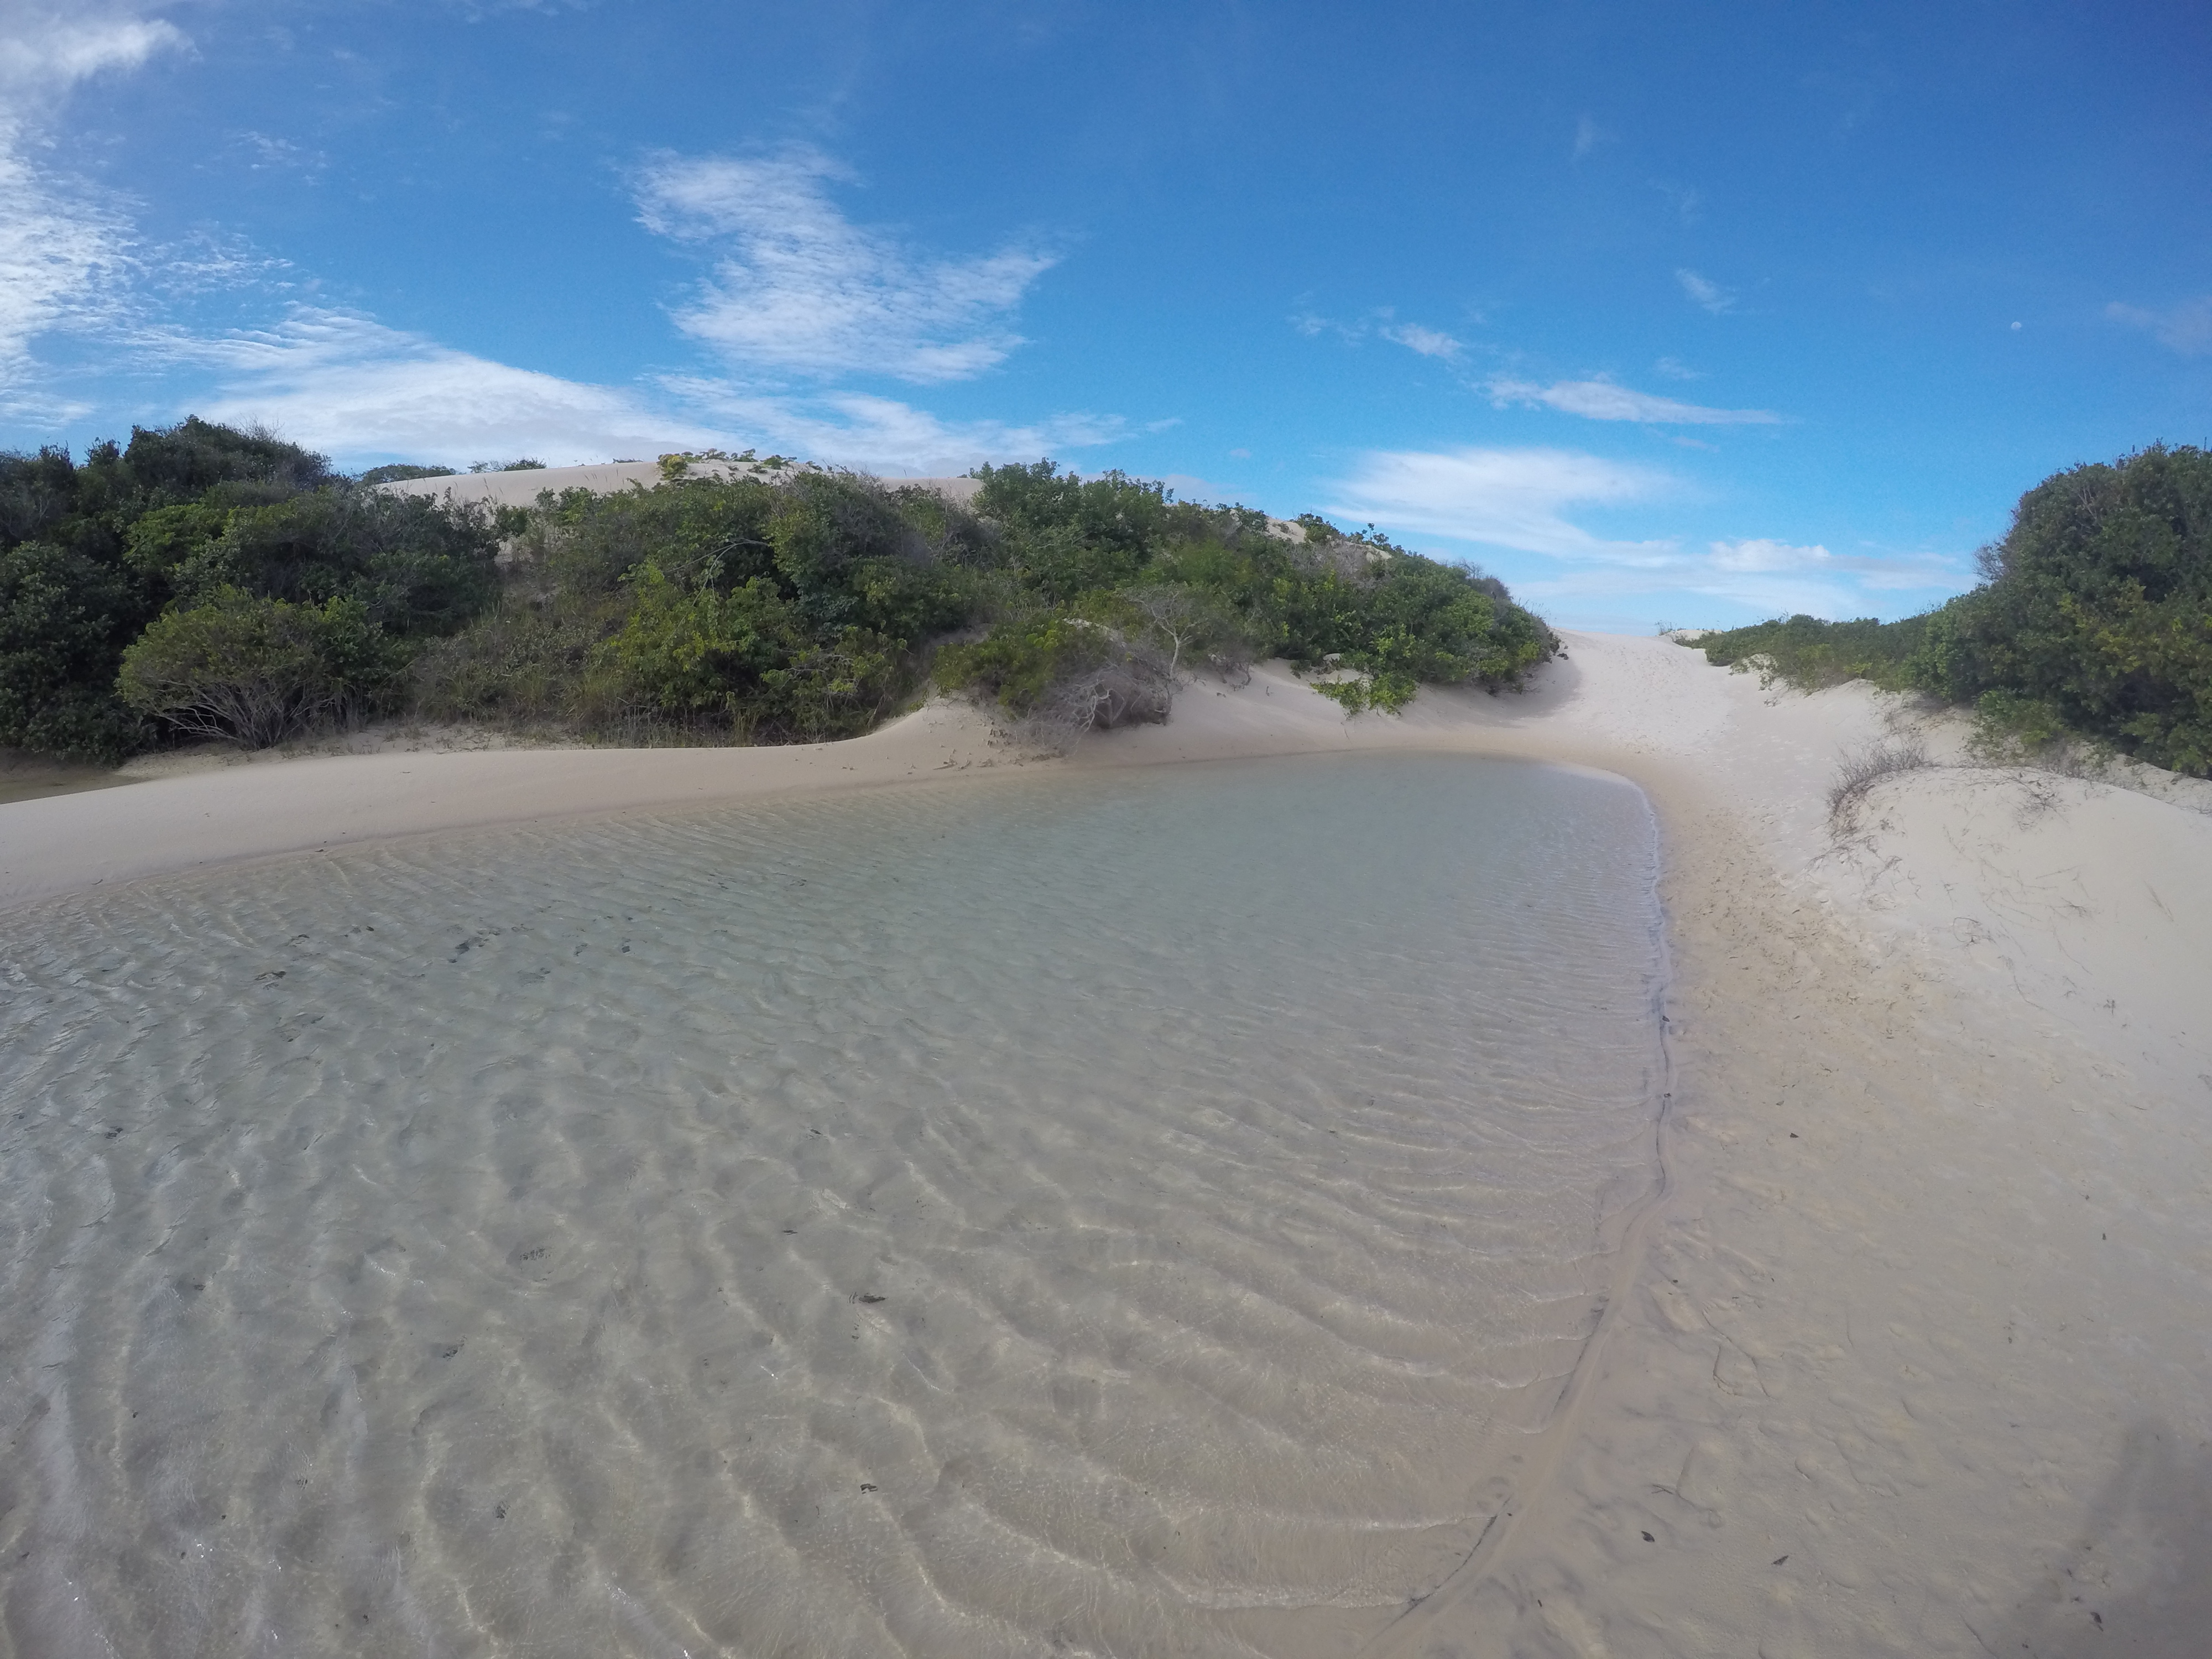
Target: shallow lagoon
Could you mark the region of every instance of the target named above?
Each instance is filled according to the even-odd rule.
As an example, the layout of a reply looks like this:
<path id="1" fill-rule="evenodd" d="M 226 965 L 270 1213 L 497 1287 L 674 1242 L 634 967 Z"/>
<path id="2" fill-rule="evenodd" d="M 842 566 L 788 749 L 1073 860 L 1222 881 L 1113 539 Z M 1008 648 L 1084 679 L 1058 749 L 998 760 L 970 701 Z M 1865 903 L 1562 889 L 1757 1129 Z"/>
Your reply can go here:
<path id="1" fill-rule="evenodd" d="M 918 788 L 778 807 L 508 831 L 172 882 L 0 917 L 0 1614 L 21 1654 L 1012 1655 L 1346 1652 L 1466 1558 L 1595 1322 L 1623 1220 L 1657 1183 L 1659 931 L 1650 808 L 1622 781 L 1516 762 L 1361 755 Z"/>

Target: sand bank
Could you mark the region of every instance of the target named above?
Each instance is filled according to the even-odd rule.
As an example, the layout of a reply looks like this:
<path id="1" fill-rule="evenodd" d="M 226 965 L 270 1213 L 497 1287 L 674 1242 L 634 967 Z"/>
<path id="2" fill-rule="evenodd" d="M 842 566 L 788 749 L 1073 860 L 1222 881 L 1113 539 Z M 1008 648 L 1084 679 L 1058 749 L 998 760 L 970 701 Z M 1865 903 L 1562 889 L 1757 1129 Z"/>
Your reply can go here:
<path id="1" fill-rule="evenodd" d="M 657 460 L 621 461 L 576 466 L 459 474 L 393 482 L 379 487 L 393 493 L 440 496 L 459 504 L 523 507 L 533 505 L 541 492 L 581 489 L 604 494 L 658 486 L 665 480 Z M 890 477 L 877 480 L 891 489 L 916 487 L 933 489 L 964 504 L 981 486 L 969 477 Z M 700 477 L 775 476 L 759 466 L 711 461 L 693 464 L 693 474 Z"/>
<path id="2" fill-rule="evenodd" d="M 1524 755 L 1617 770 L 1647 789 L 1664 825 L 1677 1091 L 1665 1133 L 1671 1194 L 1643 1223 L 1604 1325 L 1527 1451 L 1513 1497 L 1465 1567 L 1371 1644 L 1374 1654 L 1865 1654 L 2198 1652 L 2212 1607 L 2212 823 L 2185 787 L 2170 802 L 2082 781 L 1960 768 L 1904 775 L 1876 786 L 1850 838 L 1831 836 L 1824 797 L 1839 752 L 1879 736 L 1895 712 L 1860 687 L 1805 697 L 1764 691 L 1668 641 L 1569 635 L 1570 654 L 1524 696 L 1426 693 L 1402 720 L 1351 720 L 1281 671 L 1186 692 L 1170 725 L 1094 739 L 1066 766 L 1097 768 L 1371 745 Z M 769 750 L 531 751 L 337 757 L 232 769 L 0 807 L 0 904 L 213 864 L 567 814 L 616 812 L 884 785 L 953 772 L 994 777 L 1024 762 L 962 707 L 935 705 L 854 744 Z"/>

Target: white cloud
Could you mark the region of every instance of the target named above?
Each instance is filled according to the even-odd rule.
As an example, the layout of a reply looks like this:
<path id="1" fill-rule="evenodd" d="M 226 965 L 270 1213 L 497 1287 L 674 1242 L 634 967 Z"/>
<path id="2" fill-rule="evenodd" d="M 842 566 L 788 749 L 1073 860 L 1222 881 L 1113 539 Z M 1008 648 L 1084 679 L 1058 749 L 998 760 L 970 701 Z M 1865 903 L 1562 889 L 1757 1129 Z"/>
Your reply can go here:
<path id="1" fill-rule="evenodd" d="M 1674 534 L 1632 540 L 1606 539 L 1577 521 L 1582 511 L 1650 506 L 1684 494 L 1681 482 L 1668 473 L 1575 452 L 1548 449 L 1467 449 L 1437 452 L 1374 452 L 1363 456 L 1350 477 L 1335 486 L 1331 514 L 1378 523 L 1401 534 L 1443 538 L 1497 550 L 1540 555 L 1554 563 L 1504 572 L 1518 593 L 1560 616 L 1608 626 L 1626 625 L 1625 607 L 1677 604 L 1685 599 L 1704 599 L 1767 615 L 1802 611 L 1831 618 L 1862 616 L 1885 608 L 1877 594 L 1956 592 L 1971 580 L 1963 558 L 1920 551 L 1838 554 L 1824 546 L 1763 538 L 1709 541 L 1698 547 Z"/>
<path id="2" fill-rule="evenodd" d="M 527 453 L 556 464 L 720 444 L 730 434 L 699 419 L 653 408 L 629 391 L 570 380 L 487 360 L 344 313 L 299 309 L 277 327 L 205 341 L 172 336 L 166 343 L 171 361 L 215 368 L 216 392 L 198 410 L 211 419 L 235 422 L 264 422 L 295 441 L 346 458 L 396 455 L 452 462 Z"/>
<path id="3" fill-rule="evenodd" d="M 136 70 L 158 52 L 185 46 L 185 37 L 168 21 L 137 15 L 131 9 L 24 3 L 24 0 L 0 0 L 0 84 L 17 116 L 27 104 L 53 100 L 79 82 L 106 71 Z"/>
<path id="4" fill-rule="evenodd" d="M 42 378 L 30 357 L 31 343 L 39 335 L 58 328 L 90 328 L 115 318 L 134 265 L 129 224 L 120 215 L 95 203 L 68 200 L 43 180 L 19 150 L 14 131 L 0 125 L 0 407 L 37 407 L 35 389 Z"/>
<path id="5" fill-rule="evenodd" d="M 1423 356 L 1447 362 L 1456 361 L 1465 350 L 1463 343 L 1447 333 L 1415 324 L 1389 324 L 1379 329 L 1382 337 Z"/>
<path id="6" fill-rule="evenodd" d="M 2106 307 L 2106 315 L 2112 319 L 2149 331 L 2162 344 L 2184 356 L 2197 356 L 2212 353 L 2212 295 L 2181 302 L 2163 311 L 2155 311 L 2115 302 Z"/>
<path id="7" fill-rule="evenodd" d="M 1030 285 L 1055 262 L 1052 256 L 1018 247 L 969 258 L 927 258 L 910 254 L 887 234 L 851 224 L 829 198 L 827 185 L 845 176 L 831 160 L 811 150 L 795 150 L 773 159 L 665 157 L 644 170 L 638 194 L 641 222 L 656 233 L 693 242 L 734 244 L 695 302 L 675 313 L 679 326 L 744 369 L 821 378 L 855 372 L 886 374 L 919 383 L 970 378 L 1001 362 L 1024 340 L 1006 325 Z"/>
<path id="8" fill-rule="evenodd" d="M 1967 586 L 1966 562 L 1960 557 L 1923 552 L 1838 555 L 1820 544 L 1800 545 L 1773 538 L 1711 541 L 1703 552 L 1685 548 L 1666 558 L 1631 569 L 1585 566 L 1516 583 L 1516 592 L 1540 605 L 1592 615 L 1601 606 L 1615 611 L 1624 602 L 1677 605 L 1685 599 L 1705 599 L 1763 615 L 1807 613 L 1832 620 L 1864 616 L 1897 608 L 1879 595 L 1908 592 L 1933 597 Z"/>
<path id="9" fill-rule="evenodd" d="M 1634 391 L 1603 379 L 1558 382 L 1547 386 L 1501 379 L 1489 383 L 1487 389 L 1498 407 L 1513 404 L 1542 406 L 1589 419 L 1680 425 L 1778 424 L 1784 417 L 1769 410 L 1710 408 Z"/>
<path id="10" fill-rule="evenodd" d="M 1667 378 L 1686 381 L 1692 381 L 1704 378 L 1702 373 L 1686 365 L 1674 356 L 1663 356 L 1655 362 L 1653 366 L 1656 372 Z"/>
<path id="11" fill-rule="evenodd" d="M 213 370 L 217 390 L 195 404 L 207 417 L 233 422 L 264 422 L 289 438 L 353 463 L 392 457 L 453 463 L 525 453 L 559 465 L 699 447 L 754 447 L 884 474 L 956 475 L 982 461 L 1024 459 L 1113 442 L 1126 434 L 1121 418 L 1073 413 L 1032 423 L 949 420 L 890 398 L 842 391 L 801 397 L 758 392 L 714 379 L 672 376 L 647 389 L 579 382 L 482 358 L 350 313 L 300 307 L 277 327 L 206 339 L 173 333 L 149 338 L 142 349 L 174 365 Z"/>
<path id="12" fill-rule="evenodd" d="M 1767 538 L 1711 542 L 1707 569 L 1727 575 L 1791 575 L 1847 578 L 1857 586 L 1882 591 L 1911 591 L 1946 586 L 1956 580 L 1962 568 L 1960 560 L 1948 556 L 1925 552 L 1837 555 L 1821 544 L 1799 545 Z"/>
<path id="13" fill-rule="evenodd" d="M 135 70 L 157 53 L 188 44 L 173 25 L 120 8 L 65 7 L 0 0 L 0 410 L 48 419 L 82 412 L 82 406 L 52 397 L 30 351 L 33 340 L 51 331 L 110 328 L 122 313 L 136 265 L 130 224 L 123 213 L 87 192 L 71 191 L 33 164 L 38 121 L 76 83 L 103 72 Z"/>
<path id="14" fill-rule="evenodd" d="M 666 383 L 683 399 L 744 434 L 744 442 L 816 460 L 890 475 L 958 475 L 981 462 L 1024 461 L 1115 442 L 1126 434 L 1127 424 L 1120 416 L 1073 413 L 1024 424 L 985 420 L 947 420 L 897 400 L 857 392 L 836 392 L 805 398 L 759 394 L 721 382 L 684 379 Z"/>
<path id="15" fill-rule="evenodd" d="M 1675 272 L 1676 280 L 1688 297 L 1714 315 L 1730 312 L 1735 305 L 1736 295 L 1692 270 L 1683 268 Z"/>
<path id="16" fill-rule="evenodd" d="M 1583 160 L 1612 138 L 1612 135 L 1598 125 L 1590 115 L 1584 113 L 1577 118 L 1571 158 L 1577 162 Z"/>
<path id="17" fill-rule="evenodd" d="M 1545 448 L 1490 449 L 1468 447 L 1443 452 L 1369 452 L 1349 477 L 1335 485 L 1334 513 L 1408 532 L 1567 558 L 1646 566 L 1664 562 L 1679 546 L 1673 539 L 1628 542 L 1603 540 L 1565 518 L 1567 509 L 1582 506 L 1611 507 L 1663 496 L 1677 487 L 1672 477 L 1656 470 L 1613 462 L 1586 453 Z"/>

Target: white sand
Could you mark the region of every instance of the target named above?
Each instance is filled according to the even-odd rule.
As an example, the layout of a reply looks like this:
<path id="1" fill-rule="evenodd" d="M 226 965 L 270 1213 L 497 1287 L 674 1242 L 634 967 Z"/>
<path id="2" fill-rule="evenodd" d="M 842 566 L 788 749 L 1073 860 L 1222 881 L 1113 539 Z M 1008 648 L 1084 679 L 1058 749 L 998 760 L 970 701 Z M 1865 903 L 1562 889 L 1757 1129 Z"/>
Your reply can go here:
<path id="1" fill-rule="evenodd" d="M 168 872 L 477 825 L 878 785 L 957 770 L 993 777 L 1020 763 L 1097 767 L 1365 745 L 1547 757 L 1624 773 L 1651 793 L 1665 829 L 1677 1088 L 1666 1137 L 1670 1194 L 1637 1228 L 1607 1320 L 1527 1455 L 1515 1499 L 1464 1569 L 1372 1645 L 1377 1655 L 2201 1654 L 2212 1643 L 2212 823 L 2204 787 L 2176 786 L 2167 799 L 2077 781 L 1963 768 L 1905 775 L 1877 786 L 1848 845 L 1831 839 L 1823 797 L 1839 751 L 1881 734 L 1892 712 L 1861 686 L 1807 697 L 1762 690 L 1666 641 L 1569 635 L 1571 655 L 1525 696 L 1427 692 L 1403 719 L 1344 717 L 1283 671 L 1264 669 L 1244 688 L 1192 687 L 1169 726 L 1095 738 L 1070 763 L 1025 762 L 963 707 L 937 704 L 853 744 L 763 750 L 400 752 L 245 767 L 0 806 L 0 905 Z"/>

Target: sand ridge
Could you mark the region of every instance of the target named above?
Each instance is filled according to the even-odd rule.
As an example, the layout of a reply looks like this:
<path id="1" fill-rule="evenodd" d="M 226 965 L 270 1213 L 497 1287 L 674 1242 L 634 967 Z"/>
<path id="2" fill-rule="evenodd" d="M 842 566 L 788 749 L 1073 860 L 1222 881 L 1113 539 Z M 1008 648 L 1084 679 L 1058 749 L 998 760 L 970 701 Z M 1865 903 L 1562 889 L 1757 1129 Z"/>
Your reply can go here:
<path id="1" fill-rule="evenodd" d="M 345 757 L 252 767 L 0 806 L 0 905 L 213 864 L 579 813 L 653 810 L 1050 766 L 1104 768 L 1347 748 L 1420 748 L 1524 756 L 1617 771 L 1647 790 L 1662 822 L 1677 1088 L 1666 1138 L 1673 1192 L 1649 1219 L 1632 1278 L 1486 1540 L 1463 1568 L 1371 1644 L 1375 1655 L 1907 1654 L 2197 1652 L 2212 1600 L 2212 823 L 2187 785 L 2165 800 L 2085 781 L 1954 766 L 1877 785 L 1850 837 L 1832 836 L 1823 797 L 1840 752 L 1881 736 L 1900 711 L 1861 686 L 1802 697 L 1717 671 L 1672 641 L 1568 634 L 1568 654 L 1522 696 L 1428 691 L 1401 720 L 1345 716 L 1277 665 L 1240 685 L 1188 688 L 1170 725 L 1096 738 L 1065 763 L 1029 759 L 962 705 L 937 703 L 854 743 L 769 750 L 544 751 Z"/>

